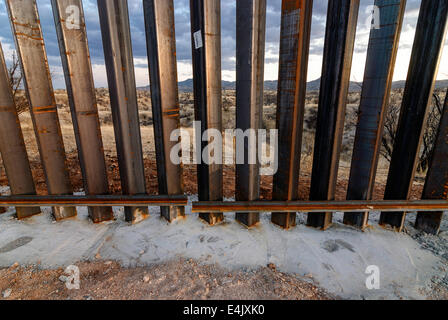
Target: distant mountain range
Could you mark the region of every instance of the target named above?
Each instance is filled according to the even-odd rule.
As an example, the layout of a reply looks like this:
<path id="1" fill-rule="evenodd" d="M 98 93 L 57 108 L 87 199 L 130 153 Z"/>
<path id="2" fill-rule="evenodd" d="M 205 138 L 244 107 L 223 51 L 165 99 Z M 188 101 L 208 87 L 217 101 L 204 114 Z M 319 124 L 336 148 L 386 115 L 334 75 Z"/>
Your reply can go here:
<path id="1" fill-rule="evenodd" d="M 193 92 L 193 79 L 188 79 L 178 83 L 180 93 L 181 92 Z M 307 83 L 307 91 L 319 91 L 321 79 L 317 79 Z M 264 90 L 277 90 L 277 80 L 272 80 L 264 82 Z M 362 87 L 362 82 L 350 82 L 349 92 L 360 92 Z M 236 86 L 236 82 L 222 81 L 222 88 L 225 90 L 235 90 Z M 406 81 L 402 80 L 393 82 L 392 89 L 404 89 Z M 448 88 L 448 80 L 441 80 L 436 82 L 436 89 L 444 88 Z M 149 86 L 137 88 L 140 90 L 149 90 Z"/>

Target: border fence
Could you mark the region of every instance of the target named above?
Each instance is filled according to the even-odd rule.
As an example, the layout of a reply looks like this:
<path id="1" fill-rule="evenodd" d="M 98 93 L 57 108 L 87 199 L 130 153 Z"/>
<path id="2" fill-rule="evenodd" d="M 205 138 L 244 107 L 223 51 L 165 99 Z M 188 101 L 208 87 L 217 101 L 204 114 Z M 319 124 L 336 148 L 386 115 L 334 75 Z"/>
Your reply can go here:
<path id="1" fill-rule="evenodd" d="M 223 165 L 203 163 L 197 165 L 199 201 L 193 203 L 193 211 L 211 225 L 221 222 L 225 212 L 236 212 L 236 219 L 248 228 L 258 223 L 260 212 L 271 212 L 272 222 L 286 229 L 296 226 L 296 212 L 309 213 L 306 225 L 324 230 L 331 226 L 333 212 L 344 212 L 344 223 L 362 229 L 367 228 L 370 211 L 381 211 L 380 225 L 402 231 L 407 210 L 417 212 L 416 228 L 436 235 L 439 231 L 444 211 L 448 211 L 448 94 L 445 103 L 421 201 L 409 201 L 423 134 L 448 27 L 448 0 L 422 0 L 393 152 L 383 201 L 372 201 L 384 126 L 405 10 L 406 0 L 374 0 L 379 19 L 371 29 L 346 201 L 334 201 L 360 0 L 329 0 L 327 18 L 310 194 L 310 201 L 298 201 L 300 161 L 313 4 L 313 0 L 282 0 L 277 113 L 276 127 L 279 137 L 278 170 L 273 179 L 273 201 L 260 201 L 260 164 L 236 164 L 236 201 L 223 201 Z M 91 219 L 95 224 L 113 219 L 112 206 L 124 206 L 126 222 L 137 223 L 148 217 L 148 206 L 160 206 L 162 216 L 170 222 L 184 215 L 188 200 L 184 193 L 181 165 L 170 162 L 170 154 L 176 142 L 170 139 L 171 133 L 180 127 L 180 108 L 178 95 L 174 9 L 173 0 L 143 0 L 155 141 L 159 196 L 146 195 L 145 177 L 127 0 L 97 0 L 123 195 L 109 195 L 106 167 L 83 9 L 82 0 L 51 0 L 86 196 L 74 196 L 68 172 L 62 135 L 36 0 L 5 0 L 20 62 L 39 152 L 45 174 L 48 196 L 37 196 L 3 53 L 0 46 L 0 149 L 12 196 L 0 196 L 0 207 L 15 206 L 18 219 L 23 219 L 40 213 L 40 206 L 52 206 L 56 221 L 76 216 L 76 206 L 88 206 Z M 195 119 L 201 122 L 200 134 L 210 129 L 222 131 L 221 78 L 221 41 L 220 0 L 190 0 Z M 236 8 L 236 129 L 260 129 L 262 124 L 266 17 L 266 0 L 237 0 Z M 250 151 L 246 140 L 241 157 L 248 159 Z M 197 152 L 202 154 L 206 146 L 200 143 Z"/>

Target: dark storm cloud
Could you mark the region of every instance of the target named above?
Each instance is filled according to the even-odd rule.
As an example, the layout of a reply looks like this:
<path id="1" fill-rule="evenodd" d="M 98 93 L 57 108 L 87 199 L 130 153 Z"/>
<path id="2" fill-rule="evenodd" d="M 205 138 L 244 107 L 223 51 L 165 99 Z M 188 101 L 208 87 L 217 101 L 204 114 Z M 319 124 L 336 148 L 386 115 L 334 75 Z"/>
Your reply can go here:
<path id="1" fill-rule="evenodd" d="M 235 71 L 235 32 L 236 2 L 245 0 L 221 0 L 222 12 L 222 67 L 224 71 Z M 191 63 L 191 46 L 189 0 L 175 0 L 176 37 L 177 41 L 177 57 L 180 62 Z M 50 0 L 37 0 L 50 65 L 57 73 L 60 68 L 60 60 Z M 103 65 L 104 61 L 101 36 L 99 25 L 97 5 L 95 0 L 83 0 L 91 55 L 93 64 Z M 267 18 L 266 41 L 267 63 L 273 63 L 277 62 L 280 26 L 281 0 L 267 0 Z M 146 46 L 142 0 L 129 0 L 129 13 L 131 22 L 134 57 L 138 59 L 146 59 Z M 321 55 L 323 50 L 323 40 L 325 33 L 327 6 L 327 0 L 315 0 L 313 10 L 312 43 L 310 50 L 310 54 Z M 8 44 L 14 46 L 5 6 L 4 0 L 0 0 L 0 36 L 4 45 Z M 358 28 L 358 32 L 364 30 L 368 15 L 365 8 L 373 4 L 373 0 L 361 0 Z M 407 11 L 418 10 L 421 0 L 408 0 Z M 55 81 L 58 87 L 64 86 L 62 74 L 57 74 Z M 358 45 L 355 50 L 360 53 L 366 50 L 366 43 Z M 415 25 L 415 18 L 411 21 L 405 20 L 405 24 L 409 23 Z M 139 63 L 138 67 L 146 67 L 146 64 Z"/>

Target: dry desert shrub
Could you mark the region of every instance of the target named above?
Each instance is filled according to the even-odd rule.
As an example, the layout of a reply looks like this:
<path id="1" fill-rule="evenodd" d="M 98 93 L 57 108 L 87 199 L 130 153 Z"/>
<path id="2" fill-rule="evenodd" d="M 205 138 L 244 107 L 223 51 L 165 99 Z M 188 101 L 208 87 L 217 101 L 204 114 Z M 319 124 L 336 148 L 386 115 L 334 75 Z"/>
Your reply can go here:
<path id="1" fill-rule="evenodd" d="M 9 78 L 13 96 L 16 104 L 16 110 L 19 115 L 29 109 L 29 104 L 26 95 L 25 91 L 23 89 L 23 75 L 20 67 L 20 63 L 16 53 L 14 51 L 12 58 L 12 62 L 8 70 Z"/>
<path id="2" fill-rule="evenodd" d="M 441 117 L 443 109 L 444 90 L 439 89 L 434 92 L 431 105 L 429 107 L 427 119 L 425 125 L 425 129 L 419 153 L 419 157 L 417 167 L 417 173 L 426 173 L 433 152 L 435 140 L 436 140 Z M 401 108 L 401 99 L 403 92 L 402 90 L 392 94 L 390 103 L 385 120 L 384 133 L 382 139 L 382 145 L 381 154 L 386 160 L 390 162 L 392 157 L 394 144 Z"/>

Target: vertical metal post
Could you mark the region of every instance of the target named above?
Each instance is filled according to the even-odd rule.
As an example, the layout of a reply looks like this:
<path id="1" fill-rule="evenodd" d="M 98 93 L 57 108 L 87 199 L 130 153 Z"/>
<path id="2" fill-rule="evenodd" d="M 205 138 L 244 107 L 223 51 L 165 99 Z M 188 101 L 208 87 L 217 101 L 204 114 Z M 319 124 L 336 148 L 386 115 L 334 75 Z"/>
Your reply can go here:
<path id="1" fill-rule="evenodd" d="M 201 123 L 200 139 L 208 129 L 215 129 L 222 133 L 222 114 L 221 65 L 221 35 L 220 0 L 190 0 L 192 44 L 193 70 L 194 77 L 195 119 Z M 223 194 L 223 183 L 222 162 L 219 164 L 206 164 L 202 158 L 202 152 L 212 138 L 208 137 L 207 141 L 203 141 L 201 146 L 197 146 L 198 158 L 200 161 L 198 165 L 198 188 L 200 201 L 207 201 L 222 200 Z M 224 218 L 223 213 L 201 213 L 199 216 L 211 225 L 221 222 Z"/>
<path id="2" fill-rule="evenodd" d="M 260 129 L 262 124 L 264 69 L 266 21 L 266 0 L 238 0 L 236 6 L 236 119 L 236 127 L 243 131 Z M 245 139 L 244 144 L 244 164 L 236 164 L 236 198 L 238 201 L 251 200 L 257 200 L 259 197 L 259 188 L 260 184 L 259 165 L 258 159 L 256 159 L 256 164 L 249 164 L 249 148 L 258 148 L 258 146 L 249 146 L 249 139 Z M 259 222 L 259 213 L 236 213 L 236 220 L 244 225 L 249 227 L 253 226 Z M 237 148 L 236 153 L 237 159 L 239 156 L 239 148 Z"/>
<path id="3" fill-rule="evenodd" d="M 397 200 L 408 199 L 414 176 L 418 157 L 418 153 L 427 117 L 427 112 L 433 90 L 447 30 L 448 12 L 448 0 L 433 1 L 429 0 L 422 0 L 409 70 L 402 102 L 401 113 L 399 120 L 385 193 L 385 200 Z M 382 212 L 379 223 L 384 226 L 390 226 L 399 232 L 403 229 L 405 216 L 405 212 L 391 213 Z"/>
<path id="4" fill-rule="evenodd" d="M 310 198 L 312 200 L 334 200 L 345 116 L 347 98 L 351 69 L 358 14 L 359 6 L 359 0 L 329 0 L 327 18 L 325 42 L 317 124 L 314 153 Z M 326 229 L 332 224 L 332 213 L 309 214 L 307 225 L 317 228 Z"/>
<path id="5" fill-rule="evenodd" d="M 98 7 L 105 59 L 116 142 L 121 182 L 123 194 L 132 195 L 141 195 L 146 194 L 145 178 L 141 136 L 138 109 L 132 49 L 127 1 L 123 0 L 112 1 L 106 0 L 98 0 Z M 134 223 L 140 222 L 148 217 L 148 207 L 130 207 L 125 209 L 126 221 Z"/>
<path id="6" fill-rule="evenodd" d="M 313 0 L 282 0 L 282 13 L 280 43 L 279 72 L 277 112 L 277 127 L 279 131 L 279 161 L 278 172 L 274 175 L 273 192 L 273 200 L 297 200 L 298 194 L 298 185 L 301 155 L 302 136 L 305 106 L 308 63 L 312 16 Z M 296 213 L 272 213 L 271 222 L 287 229 L 296 225 Z"/>
<path id="7" fill-rule="evenodd" d="M 28 157 L 14 99 L 12 94 L 9 76 L 4 57 L 2 48 L 0 43 L 0 151 L 10 186 L 12 195 L 35 195 L 36 192 Z M 26 218 L 41 212 L 39 207 L 31 208 L 17 207 L 16 211 L 18 219 Z M 0 211 L 5 208 L 0 207 Z"/>
<path id="8" fill-rule="evenodd" d="M 26 90 L 31 109 L 31 113 L 40 154 L 45 173 L 48 191 L 52 195 L 65 195 L 73 192 L 66 164 L 66 158 L 63 141 L 52 84 L 38 12 L 35 0 L 6 0 L 8 10 L 25 81 Z M 53 211 L 54 215 L 57 220 L 76 216 L 76 209 L 72 207 L 55 207 Z"/>
<path id="9" fill-rule="evenodd" d="M 359 115 L 355 139 L 347 197 L 347 200 L 371 200 L 374 188 L 385 118 L 388 106 L 400 36 L 406 4 L 406 0 L 376 0 L 375 5 L 379 11 L 380 21 L 374 22 L 379 24 L 379 28 L 372 28 L 370 35 L 361 99 L 359 110 Z M 343 223 L 364 229 L 368 223 L 368 212 L 362 213 L 345 213 Z"/>
<path id="10" fill-rule="evenodd" d="M 422 198 L 425 199 L 443 199 L 448 200 L 448 165 L 447 161 L 448 157 L 448 92 L 447 92 L 442 115 L 432 157 L 427 175 Z M 441 223 L 443 216 L 443 212 L 427 212 L 423 213 L 418 213 L 416 223 L 416 228 L 428 233 L 437 235 L 439 232 Z"/>
<path id="11" fill-rule="evenodd" d="M 174 18 L 174 9 L 173 0 L 144 0 L 143 2 L 150 78 L 152 109 L 154 121 L 154 133 L 155 139 L 159 194 L 176 195 L 183 194 L 182 166 L 171 161 L 170 156 L 171 150 L 179 141 L 170 141 L 171 132 L 180 128 L 180 108 L 178 94 L 176 48 Z M 161 207 L 161 213 L 169 222 L 184 215 L 184 208 L 174 207 Z"/>
<path id="12" fill-rule="evenodd" d="M 105 162 L 94 84 L 85 25 L 83 9 L 81 0 L 52 0 L 53 11 L 61 55 L 70 107 L 71 109 L 74 128 L 85 191 L 89 195 L 103 195 L 108 193 L 107 172 Z M 114 218 L 111 207 L 89 207 L 89 213 L 92 220 L 96 223 L 110 220 Z"/>

